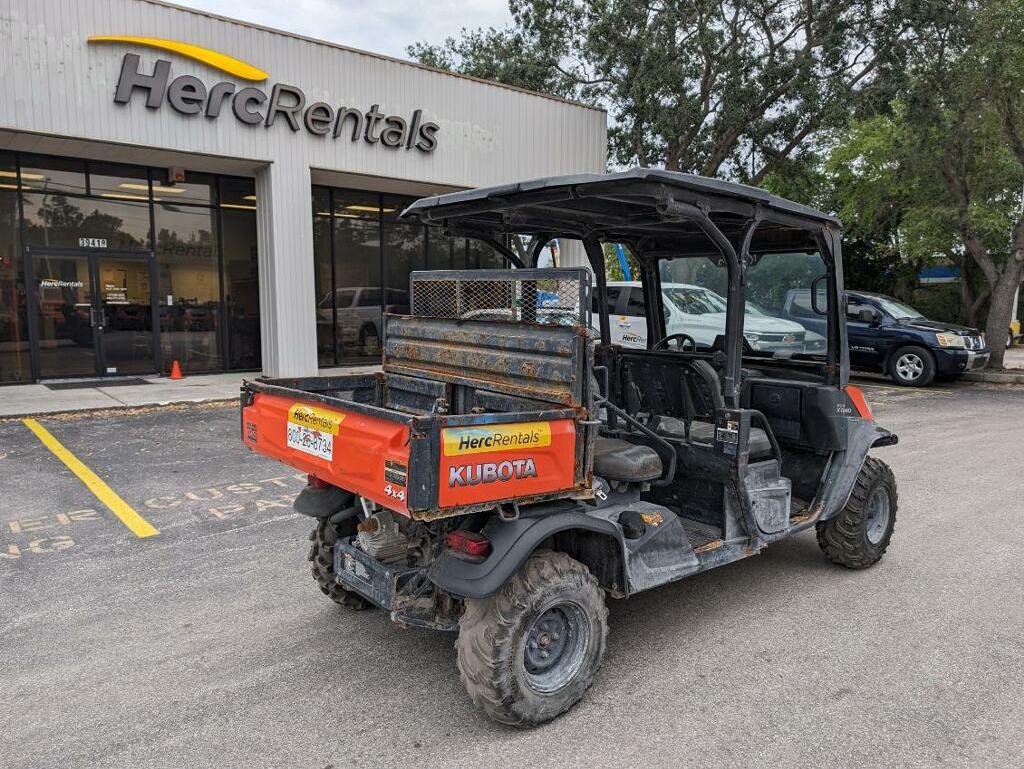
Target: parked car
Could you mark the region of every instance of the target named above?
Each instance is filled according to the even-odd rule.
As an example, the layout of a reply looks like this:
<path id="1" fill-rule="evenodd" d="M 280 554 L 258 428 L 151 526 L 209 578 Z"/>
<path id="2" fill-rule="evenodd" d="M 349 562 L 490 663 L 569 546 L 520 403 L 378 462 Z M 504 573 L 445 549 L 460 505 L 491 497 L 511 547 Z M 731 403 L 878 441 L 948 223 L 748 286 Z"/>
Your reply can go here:
<path id="1" fill-rule="evenodd" d="M 936 378 L 951 379 L 969 371 L 982 369 L 987 365 L 990 354 L 984 337 L 979 330 L 953 324 L 928 320 L 917 310 L 889 296 L 859 291 L 847 291 L 846 296 L 847 333 L 851 368 L 887 373 L 898 385 L 927 386 Z M 811 308 L 811 289 L 791 289 L 786 296 L 781 316 L 800 323 L 808 330 L 822 335 L 826 334 L 826 318 Z M 824 295 L 819 293 L 819 309 L 824 308 Z"/>
<path id="2" fill-rule="evenodd" d="M 699 349 L 710 349 L 717 338 L 725 333 L 727 299 L 706 288 L 685 283 L 661 283 L 667 334 L 683 333 L 691 337 Z M 748 300 L 744 325 L 744 337 L 749 350 L 780 355 L 805 353 L 805 327 L 799 323 L 771 316 Z M 608 287 L 608 308 L 611 326 L 612 342 L 628 347 L 647 348 L 647 324 L 642 291 L 640 282 L 609 282 Z"/>
<path id="3" fill-rule="evenodd" d="M 336 289 L 334 293 L 335 304 L 332 309 L 332 294 L 328 291 L 317 304 L 317 324 L 324 329 L 322 335 L 325 342 L 329 344 L 333 308 L 337 310 L 335 326 L 339 344 L 342 350 L 359 355 L 374 356 L 380 353 L 381 325 L 382 312 L 408 313 L 408 298 L 404 289 L 384 289 L 383 294 L 387 301 L 385 305 L 381 305 L 382 291 L 381 287 L 347 287 Z"/>

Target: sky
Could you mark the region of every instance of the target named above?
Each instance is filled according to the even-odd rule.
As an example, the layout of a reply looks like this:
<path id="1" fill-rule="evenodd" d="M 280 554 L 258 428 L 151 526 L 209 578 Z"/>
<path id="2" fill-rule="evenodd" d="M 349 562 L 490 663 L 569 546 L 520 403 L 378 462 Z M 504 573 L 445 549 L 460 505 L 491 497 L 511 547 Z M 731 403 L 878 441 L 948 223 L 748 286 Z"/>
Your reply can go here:
<path id="1" fill-rule="evenodd" d="M 438 43 L 450 36 L 457 36 L 462 28 L 503 27 L 511 21 L 506 0 L 379 0 L 368 2 L 364 0 L 207 0 L 169 0 L 174 3 L 250 22 L 360 49 L 407 59 L 406 46 L 419 41 Z"/>

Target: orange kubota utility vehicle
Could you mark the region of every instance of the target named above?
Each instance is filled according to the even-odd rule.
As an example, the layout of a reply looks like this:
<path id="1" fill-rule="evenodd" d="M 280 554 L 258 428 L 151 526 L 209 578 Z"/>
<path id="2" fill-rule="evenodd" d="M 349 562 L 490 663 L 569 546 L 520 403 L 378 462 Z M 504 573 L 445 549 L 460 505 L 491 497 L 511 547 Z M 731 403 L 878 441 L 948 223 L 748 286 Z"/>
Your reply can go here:
<path id="1" fill-rule="evenodd" d="M 600 667 L 607 633 L 605 597 L 620 598 L 755 554 L 772 542 L 814 527 L 827 558 L 851 569 L 867 568 L 883 556 L 894 527 L 897 499 L 893 473 L 868 450 L 897 442 L 895 436 L 876 425 L 860 391 L 849 385 L 839 225 L 832 217 L 752 188 L 677 173 L 641 169 L 617 174 L 561 177 L 418 200 L 402 215 L 491 245 L 516 269 L 412 273 L 409 314 L 386 316 L 381 373 L 247 382 L 242 391 L 242 438 L 250 448 L 309 474 L 309 484 L 295 501 L 295 510 L 316 519 L 310 555 L 313 575 L 326 595 L 348 608 L 381 607 L 400 624 L 457 632 L 459 673 L 473 701 L 498 721 L 525 727 L 554 718 L 580 700 Z M 812 346 L 769 345 L 743 329 L 745 314 L 770 314 L 793 288 L 810 288 L 808 312 L 828 333 Z M 667 302 L 678 300 L 671 286 L 697 283 L 727 299 L 720 334 L 712 345 L 699 345 L 684 330 L 666 333 Z M 605 275 L 605 244 L 624 244 L 639 265 L 640 283 L 629 296 L 612 296 Z M 535 269 L 536 258 L 553 237 L 579 240 L 591 268 Z M 629 349 L 605 342 L 624 304 L 647 318 L 647 349 Z"/>

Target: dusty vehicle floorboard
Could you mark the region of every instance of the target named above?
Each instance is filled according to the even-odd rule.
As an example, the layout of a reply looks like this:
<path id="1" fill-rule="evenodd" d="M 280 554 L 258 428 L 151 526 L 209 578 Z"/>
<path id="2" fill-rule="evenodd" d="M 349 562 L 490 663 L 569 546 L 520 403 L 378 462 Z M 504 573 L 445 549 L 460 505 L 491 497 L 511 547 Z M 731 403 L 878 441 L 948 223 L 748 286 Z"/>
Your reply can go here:
<path id="1" fill-rule="evenodd" d="M 95 496 L 22 421 L 0 422 L 0 747 L 3 767 L 608 766 L 1019 766 L 1024 746 L 1024 645 L 1018 630 L 1024 623 L 1020 448 L 1024 438 L 1024 388 L 958 384 L 920 390 L 860 379 L 873 409 L 902 439 L 884 455 L 900 478 L 900 518 L 888 559 L 862 574 L 830 566 L 809 531 L 770 546 L 759 556 L 609 605 L 610 638 L 604 672 L 585 700 L 561 719 L 527 734 L 496 725 L 474 708 L 451 673 L 455 654 L 450 636 L 414 630 L 397 632 L 383 612 L 350 613 L 311 590 L 307 571 L 296 567 L 308 550 L 308 520 L 292 512 L 291 501 L 304 484 L 283 466 L 254 456 L 239 445 L 236 408 L 152 410 L 134 415 L 39 419 L 40 425 L 159 533 L 141 539 Z"/>

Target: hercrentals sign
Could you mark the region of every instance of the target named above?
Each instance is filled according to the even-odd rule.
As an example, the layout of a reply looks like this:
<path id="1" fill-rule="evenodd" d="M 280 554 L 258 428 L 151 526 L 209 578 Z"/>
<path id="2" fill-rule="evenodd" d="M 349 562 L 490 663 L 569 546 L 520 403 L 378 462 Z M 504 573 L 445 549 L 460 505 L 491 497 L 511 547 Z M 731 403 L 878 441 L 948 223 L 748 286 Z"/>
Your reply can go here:
<path id="1" fill-rule="evenodd" d="M 213 120 L 230 111 L 236 120 L 245 125 L 270 127 L 282 119 L 293 132 L 305 131 L 315 136 L 350 140 L 397 150 L 402 149 L 431 153 L 436 149 L 439 125 L 422 119 L 422 109 L 416 109 L 408 116 L 387 114 L 377 102 L 367 109 L 353 106 L 332 105 L 322 101 L 309 102 L 304 92 L 295 86 L 276 82 L 269 90 L 254 86 L 237 87 L 235 83 L 224 81 L 209 86 L 197 77 L 185 73 L 171 79 L 171 61 L 159 58 L 151 70 L 143 66 L 138 54 L 128 53 L 124 55 L 113 102 L 127 105 L 138 95 L 149 109 L 158 110 L 166 103 L 181 115 L 204 117 Z M 199 61 L 243 80 L 263 83 L 269 76 L 258 68 L 223 54 L 186 43 L 153 38 L 110 36 L 89 37 L 89 42 L 121 42 L 165 50 Z"/>

